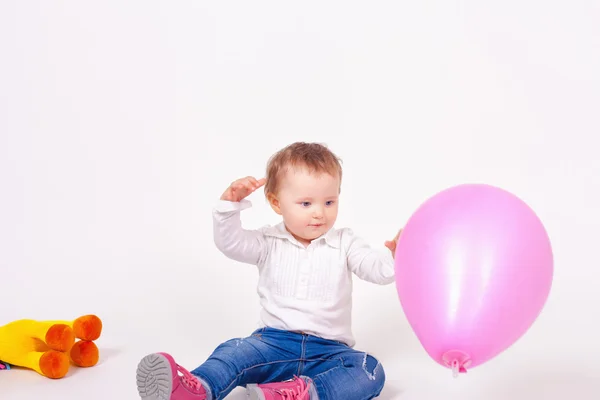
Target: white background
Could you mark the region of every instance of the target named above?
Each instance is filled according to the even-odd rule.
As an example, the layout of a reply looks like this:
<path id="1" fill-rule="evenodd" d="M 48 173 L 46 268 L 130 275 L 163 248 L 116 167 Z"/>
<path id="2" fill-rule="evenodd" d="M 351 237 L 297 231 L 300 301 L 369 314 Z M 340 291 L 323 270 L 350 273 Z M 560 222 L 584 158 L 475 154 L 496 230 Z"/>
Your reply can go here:
<path id="1" fill-rule="evenodd" d="M 470 181 L 500 185 L 528 202 L 544 222 L 553 241 L 556 266 L 553 290 L 544 311 L 529 332 L 505 353 L 457 379 L 426 356 L 404 318 L 394 285 L 378 286 L 356 280 L 354 322 L 358 348 L 374 353 L 385 365 L 388 381 L 381 399 L 597 399 L 600 393 L 599 295 L 600 158 L 598 154 L 600 95 L 600 7 L 596 1 L 416 1 L 412 2 L 102 1 L 1 1 L 0 8 L 0 325 L 19 318 L 70 319 L 93 312 L 104 320 L 100 364 L 87 370 L 73 369 L 66 378 L 54 382 L 29 371 L 0 372 L 1 399 L 136 399 L 135 371 L 138 360 L 148 352 L 167 351 L 192 370 L 222 341 L 254 330 L 258 311 L 255 269 L 223 258 L 212 242 L 211 207 L 231 181 L 245 175 L 262 176 L 269 155 L 295 140 L 324 142 L 343 158 L 345 169 L 339 226 L 350 226 L 378 247 L 395 234 L 421 202 L 443 188 Z M 259 192 L 250 197 L 255 207 L 243 214 L 248 228 L 279 221 Z M 243 399 L 242 390 L 236 390 L 230 398 Z"/>

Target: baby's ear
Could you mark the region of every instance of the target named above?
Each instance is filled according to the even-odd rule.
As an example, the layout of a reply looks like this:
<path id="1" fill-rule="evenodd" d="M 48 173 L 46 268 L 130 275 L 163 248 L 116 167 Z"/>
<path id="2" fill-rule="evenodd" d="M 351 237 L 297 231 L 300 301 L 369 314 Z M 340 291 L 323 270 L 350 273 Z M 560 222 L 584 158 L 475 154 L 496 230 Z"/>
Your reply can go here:
<path id="1" fill-rule="evenodd" d="M 268 193 L 267 196 L 267 200 L 268 200 L 271 207 L 277 214 L 281 215 L 281 211 L 279 203 L 279 201 L 276 196 L 272 193 Z"/>

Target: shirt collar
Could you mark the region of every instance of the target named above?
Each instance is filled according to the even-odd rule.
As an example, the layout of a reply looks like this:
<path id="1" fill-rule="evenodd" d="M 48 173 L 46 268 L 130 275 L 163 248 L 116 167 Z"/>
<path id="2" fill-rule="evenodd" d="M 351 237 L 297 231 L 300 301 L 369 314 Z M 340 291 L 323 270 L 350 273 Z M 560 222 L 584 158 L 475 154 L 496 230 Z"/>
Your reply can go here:
<path id="1" fill-rule="evenodd" d="M 298 240 L 296 240 L 286 228 L 284 223 L 280 222 L 278 225 L 272 226 L 268 228 L 264 231 L 265 235 L 279 238 L 286 239 L 299 246 L 304 247 Z M 340 248 L 341 244 L 340 245 L 341 240 L 339 232 L 336 229 L 332 228 L 330 230 L 321 236 L 313 240 L 313 242 L 324 241 L 330 246 L 336 248 Z"/>

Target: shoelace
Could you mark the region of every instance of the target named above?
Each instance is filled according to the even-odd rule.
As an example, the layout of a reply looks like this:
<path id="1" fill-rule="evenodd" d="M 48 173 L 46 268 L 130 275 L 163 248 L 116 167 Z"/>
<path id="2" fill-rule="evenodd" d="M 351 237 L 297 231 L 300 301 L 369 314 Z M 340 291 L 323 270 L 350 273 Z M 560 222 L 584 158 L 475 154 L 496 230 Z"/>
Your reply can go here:
<path id="1" fill-rule="evenodd" d="M 305 382 L 303 379 L 295 377 L 297 379 L 301 382 L 300 388 L 288 389 L 276 389 L 275 392 L 281 395 L 283 400 L 293 400 L 304 399 L 307 395 L 309 390 L 309 386 Z"/>
<path id="2" fill-rule="evenodd" d="M 191 389 L 195 391 L 199 392 L 203 389 L 202 385 L 198 379 L 194 376 L 186 369 L 180 365 L 176 365 L 178 370 L 182 375 L 182 377 L 183 383 Z"/>

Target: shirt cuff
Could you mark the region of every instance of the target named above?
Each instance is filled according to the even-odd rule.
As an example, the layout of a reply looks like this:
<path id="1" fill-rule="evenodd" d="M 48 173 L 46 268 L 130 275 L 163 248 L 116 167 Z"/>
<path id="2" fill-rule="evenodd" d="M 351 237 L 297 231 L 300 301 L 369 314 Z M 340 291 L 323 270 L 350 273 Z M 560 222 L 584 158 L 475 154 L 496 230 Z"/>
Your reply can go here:
<path id="1" fill-rule="evenodd" d="M 219 200 L 215 206 L 214 211 L 218 213 L 222 213 L 239 212 L 252 206 L 252 204 L 248 199 L 243 199 L 239 202 L 235 202 L 224 200 Z"/>
<path id="2" fill-rule="evenodd" d="M 384 254 L 382 254 L 383 260 L 383 265 L 381 271 L 382 276 L 388 281 L 391 279 L 395 279 L 395 262 L 394 258 L 389 249 L 385 248 L 385 249 L 378 250 Z"/>

